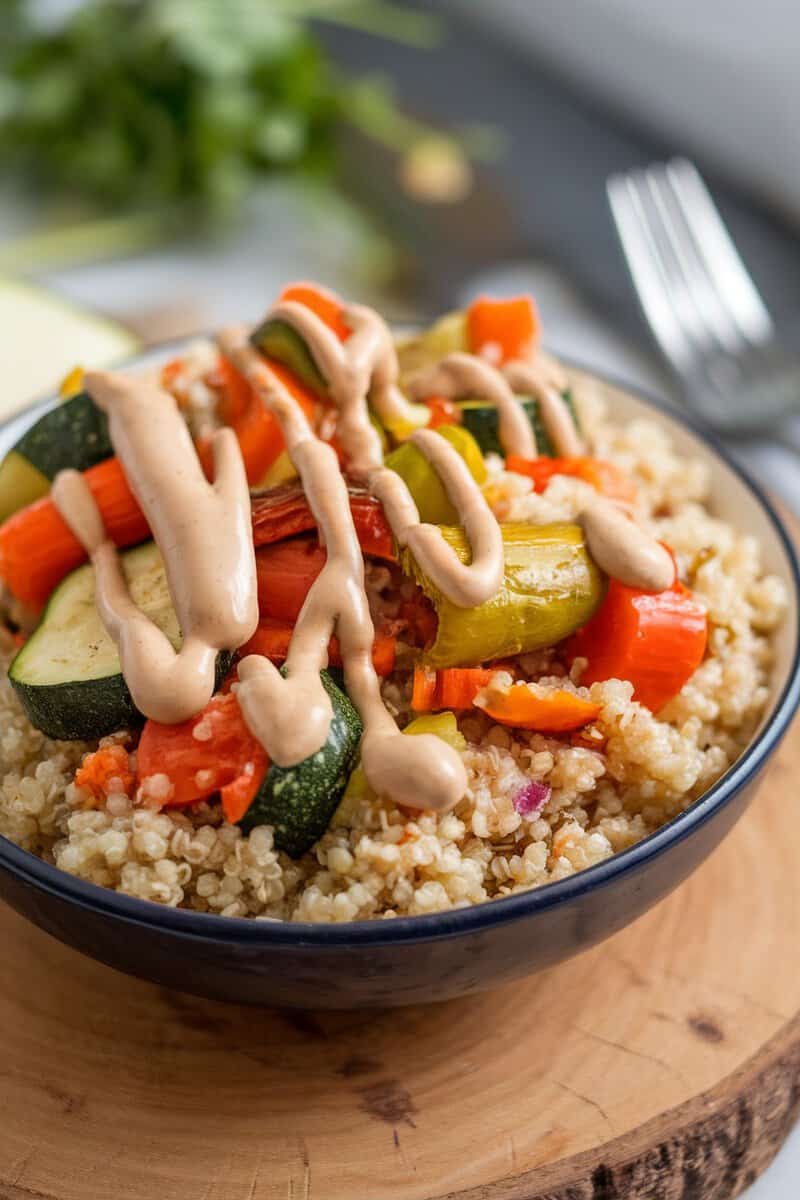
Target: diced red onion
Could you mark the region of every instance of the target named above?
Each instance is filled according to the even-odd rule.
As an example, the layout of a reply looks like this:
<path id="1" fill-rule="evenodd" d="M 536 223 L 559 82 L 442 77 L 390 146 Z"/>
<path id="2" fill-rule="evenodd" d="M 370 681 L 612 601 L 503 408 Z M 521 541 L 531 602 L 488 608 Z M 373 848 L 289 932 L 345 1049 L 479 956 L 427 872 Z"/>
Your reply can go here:
<path id="1" fill-rule="evenodd" d="M 513 798 L 513 805 L 517 813 L 524 816 L 536 816 L 541 812 L 551 796 L 551 788 L 538 781 L 528 781 Z"/>

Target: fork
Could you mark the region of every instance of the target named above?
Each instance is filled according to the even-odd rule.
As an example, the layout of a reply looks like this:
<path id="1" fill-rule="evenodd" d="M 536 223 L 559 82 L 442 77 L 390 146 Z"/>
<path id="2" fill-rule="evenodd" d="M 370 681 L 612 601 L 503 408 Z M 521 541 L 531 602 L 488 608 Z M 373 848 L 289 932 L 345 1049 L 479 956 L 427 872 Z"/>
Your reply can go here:
<path id="1" fill-rule="evenodd" d="M 785 429 L 789 417 L 800 412 L 800 356 L 789 351 L 778 339 L 774 322 L 747 269 L 697 168 L 684 157 L 614 175 L 607 182 L 608 200 L 625 257 L 643 312 L 660 349 L 681 382 L 687 404 L 720 433 L 733 438 L 764 434 L 797 444 Z"/>

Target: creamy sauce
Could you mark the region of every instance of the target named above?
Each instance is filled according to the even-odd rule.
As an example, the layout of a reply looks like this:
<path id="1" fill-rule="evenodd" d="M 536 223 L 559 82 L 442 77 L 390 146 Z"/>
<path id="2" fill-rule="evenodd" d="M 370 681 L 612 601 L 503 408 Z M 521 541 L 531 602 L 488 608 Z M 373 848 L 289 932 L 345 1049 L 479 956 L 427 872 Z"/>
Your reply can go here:
<path id="1" fill-rule="evenodd" d="M 133 601 L 115 548 L 106 535 L 98 507 L 81 474 L 64 471 L 53 481 L 52 498 L 95 565 L 97 611 L 119 648 L 123 673 L 138 709 L 158 721 L 177 722 L 197 714 L 213 695 L 217 651 L 237 648 L 249 639 L 259 621 L 249 496 L 241 453 L 232 429 L 220 429 L 213 437 L 214 483 L 205 480 L 187 428 L 173 398 L 149 381 L 91 372 L 84 381 L 93 400 L 108 413 L 111 440 L 164 558 L 169 587 L 184 640 L 179 653 Z M 239 663 L 238 699 L 246 722 L 274 762 L 289 767 L 318 752 L 329 734 L 333 708 L 320 679 L 333 633 L 340 642 L 347 692 L 363 718 L 362 764 L 371 787 L 412 808 L 448 810 L 462 798 L 468 782 L 460 755 L 435 735 L 404 738 L 384 704 L 371 658 L 374 630 L 364 583 L 364 562 L 335 451 L 318 438 L 295 400 L 247 340 L 247 331 L 236 327 L 220 334 L 220 349 L 243 372 L 280 424 L 289 456 L 300 477 L 327 553 L 325 566 L 310 589 L 296 623 L 283 674 L 266 658 L 250 654 Z M 343 313 L 351 335 L 343 342 L 305 305 L 284 300 L 269 315 L 288 323 L 305 341 L 338 410 L 336 430 L 349 473 L 365 482 L 381 503 L 399 545 L 409 547 L 421 569 L 443 595 L 461 607 L 476 607 L 502 587 L 504 568 L 501 528 L 462 458 L 446 440 L 421 428 L 411 438 L 440 478 L 470 541 L 471 561 L 463 564 L 436 526 L 424 524 L 404 480 L 383 465 L 380 438 L 369 417 L 369 404 L 386 421 L 414 424 L 414 408 L 399 390 L 397 358 L 390 330 L 376 313 L 362 306 L 348 306 Z M 539 354 L 534 362 L 513 362 L 499 370 L 476 356 L 454 353 L 411 379 L 411 396 L 475 396 L 497 406 L 501 442 L 506 451 L 536 457 L 535 436 L 515 391 L 536 396 L 545 427 L 559 454 L 580 454 L 584 448 L 558 390 L 564 386 L 555 364 Z M 636 587 L 661 590 L 673 581 L 671 556 L 611 502 L 598 496 L 580 514 L 590 552 L 605 572 Z"/>
<path id="2" fill-rule="evenodd" d="M 319 671 L 327 665 L 327 644 L 334 631 L 339 639 L 347 692 L 360 714 L 364 725 L 361 747 L 362 765 L 370 785 L 377 791 L 411 807 L 445 811 L 457 804 L 467 788 L 466 770 L 458 753 L 433 735 L 405 738 L 384 706 L 371 656 L 374 631 L 364 584 L 364 561 L 350 510 L 347 488 L 334 450 L 317 439 L 287 391 L 235 329 L 220 336 L 221 349 L 243 371 L 281 424 L 289 456 L 298 473 L 327 552 L 325 567 L 311 586 L 295 626 L 286 663 L 286 679 L 267 658 L 248 655 L 239 665 L 238 698 L 246 723 L 274 761 L 287 767 L 318 751 L 328 734 L 332 715 L 330 701 L 320 681 Z"/>
<path id="3" fill-rule="evenodd" d="M 528 459 L 538 457 L 535 437 L 518 395 L 531 395 L 538 401 L 540 418 L 558 456 L 575 457 L 585 453 L 585 446 L 562 395 L 565 379 L 557 364 L 539 352 L 532 361 L 514 360 L 499 368 L 482 359 L 463 353 L 446 355 L 439 363 L 413 374 L 409 383 L 410 393 L 419 398 L 437 394 L 452 398 L 471 396 L 494 404 L 498 411 L 500 441 L 506 454 L 520 454 Z M 593 558 L 605 573 L 641 590 L 662 591 L 674 581 L 674 564 L 667 550 L 632 521 L 618 505 L 597 494 L 586 502 L 577 515 Z M 418 562 L 423 565 L 421 554 L 414 548 Z M 523 424 L 527 431 L 523 437 L 519 430 Z"/>
<path id="4" fill-rule="evenodd" d="M 452 399 L 469 396 L 485 400 L 497 408 L 500 442 L 506 452 L 520 455 L 527 458 L 535 458 L 537 454 L 535 435 L 525 412 L 502 373 L 482 358 L 462 352 L 455 352 L 444 357 L 439 363 L 415 373 L 408 382 L 409 392 L 419 399 L 436 394 Z"/>
<path id="5" fill-rule="evenodd" d="M 585 505 L 579 515 L 579 520 L 584 530 L 587 546 L 594 560 L 606 574 L 631 587 L 654 592 L 663 591 L 671 586 L 675 577 L 675 564 L 666 548 L 641 529 L 618 505 L 606 498 L 598 496 Z"/>
<path id="6" fill-rule="evenodd" d="M 169 588 L 184 641 L 177 654 L 168 639 L 133 602 L 113 544 L 107 539 L 98 507 L 83 478 L 74 472 L 62 472 L 53 483 L 53 501 L 95 565 L 97 607 L 106 629 L 118 645 L 123 674 L 138 709 L 155 720 L 172 723 L 188 719 L 203 708 L 214 693 L 217 652 L 236 649 L 251 636 L 259 622 L 248 486 L 236 437 L 231 429 L 218 430 L 212 443 L 215 475 L 213 485 L 206 481 L 188 430 L 173 398 L 150 382 L 94 371 L 85 376 L 85 385 L 94 402 L 108 414 L 110 438 L 163 556 Z"/>

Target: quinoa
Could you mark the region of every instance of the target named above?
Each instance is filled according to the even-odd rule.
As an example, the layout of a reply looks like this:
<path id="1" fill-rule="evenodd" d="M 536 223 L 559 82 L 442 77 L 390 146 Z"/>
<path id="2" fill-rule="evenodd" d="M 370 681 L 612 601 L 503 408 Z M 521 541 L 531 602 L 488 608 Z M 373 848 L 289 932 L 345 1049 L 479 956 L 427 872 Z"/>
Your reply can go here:
<path id="1" fill-rule="evenodd" d="M 576 388 L 576 402 L 594 454 L 617 463 L 638 486 L 637 517 L 674 550 L 681 578 L 708 610 L 709 641 L 706 659 L 681 691 L 657 716 L 632 699 L 632 684 L 616 679 L 581 687 L 579 659 L 570 670 L 551 649 L 519 659 L 520 674 L 545 689 L 565 688 L 601 706 L 598 718 L 578 734 L 551 737 L 496 725 L 478 707 L 460 716 L 469 789 L 457 808 L 448 814 L 412 813 L 372 794 L 340 808 L 332 825 L 312 850 L 296 862 L 275 849 L 268 825 L 244 832 L 223 821 L 219 805 L 207 802 L 190 809 L 156 811 L 163 796 L 135 794 L 135 736 L 122 732 L 110 740 L 128 750 L 130 771 L 111 778 L 100 798 L 75 785 L 75 771 L 92 745 L 50 741 L 29 725 L 6 678 L 0 684 L 0 834 L 73 875 L 132 896 L 197 911 L 260 919 L 333 922 L 423 914 L 471 905 L 562 879 L 627 848 L 677 815 L 723 774 L 752 738 L 765 707 L 772 655 L 770 639 L 786 608 L 783 581 L 763 573 L 758 542 L 710 514 L 706 465 L 677 454 L 663 425 L 645 417 L 620 426 L 607 421 L 596 388 Z M 557 475 L 542 494 L 533 494 L 529 480 L 504 472 L 500 459 L 490 460 L 486 494 L 499 519 L 539 523 L 574 518 L 588 485 Z M 411 667 L 396 671 L 383 685 L 384 699 L 401 726 L 410 718 Z M 367 579 L 371 605 L 391 603 L 391 573 L 382 565 L 370 564 Z M 545 786 L 546 803 L 518 813 L 513 798 L 533 780 Z M 194 736 L 202 740 L 207 730 L 199 723 Z"/>

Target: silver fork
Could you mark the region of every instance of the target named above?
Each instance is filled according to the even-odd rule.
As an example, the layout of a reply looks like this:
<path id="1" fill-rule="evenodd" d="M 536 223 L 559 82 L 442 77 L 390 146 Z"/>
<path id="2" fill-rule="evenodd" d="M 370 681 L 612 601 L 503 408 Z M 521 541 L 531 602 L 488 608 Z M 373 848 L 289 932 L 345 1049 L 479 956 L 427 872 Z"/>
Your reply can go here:
<path id="1" fill-rule="evenodd" d="M 681 380 L 687 404 L 722 434 L 737 437 L 762 433 L 781 439 L 787 418 L 800 412 L 800 359 L 779 342 L 772 318 L 744 264 L 700 174 L 691 162 L 679 157 L 667 163 L 614 175 L 606 182 L 609 203 L 630 273 L 647 321 L 666 359 Z"/>

